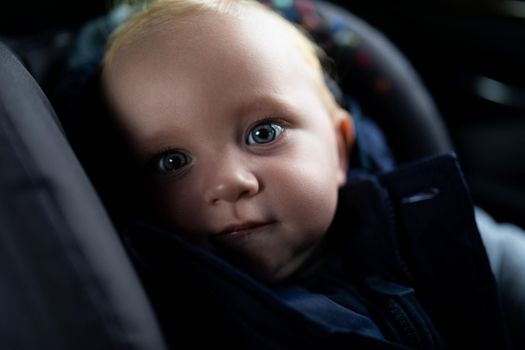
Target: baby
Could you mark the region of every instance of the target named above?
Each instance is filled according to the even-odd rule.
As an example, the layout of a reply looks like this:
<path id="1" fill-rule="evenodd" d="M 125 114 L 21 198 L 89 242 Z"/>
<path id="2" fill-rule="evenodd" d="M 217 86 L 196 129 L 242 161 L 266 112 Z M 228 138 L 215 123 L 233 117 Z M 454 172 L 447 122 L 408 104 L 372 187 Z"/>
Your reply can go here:
<path id="1" fill-rule="evenodd" d="M 150 168 L 154 186 L 152 201 L 163 225 L 185 234 L 187 239 L 228 259 L 265 282 L 275 283 L 292 275 L 317 249 L 334 216 L 339 188 L 345 183 L 348 153 L 354 138 L 352 123 L 348 113 L 338 106 L 325 85 L 315 46 L 293 27 L 275 14 L 256 3 L 237 1 L 160 1 L 119 30 L 110 45 L 103 62 L 102 81 L 111 107 L 143 166 Z"/>
<path id="2" fill-rule="evenodd" d="M 347 346 L 387 349 L 423 348 L 432 349 L 490 346 L 503 349 L 505 341 L 494 279 L 473 218 L 472 207 L 460 175 L 435 177 L 436 169 L 455 172 L 449 160 L 425 163 L 414 171 L 404 169 L 379 181 L 389 189 L 382 189 L 376 180 L 354 188 L 348 207 L 341 207 L 340 189 L 346 184 L 349 154 L 355 139 L 352 117 L 335 102 L 325 82 L 318 49 L 299 30 L 257 2 L 237 0 L 156 0 L 121 26 L 111 38 L 102 63 L 101 81 L 106 100 L 147 179 L 149 214 L 155 223 L 227 261 L 279 292 L 282 304 L 256 309 L 267 289 L 249 287 L 254 297 L 230 291 L 215 299 L 222 287 L 210 281 L 212 306 L 223 301 L 227 309 L 238 300 L 244 317 L 239 329 L 253 323 L 257 332 L 283 332 L 290 343 L 301 322 L 316 321 L 315 326 L 324 329 L 318 337 L 309 325 L 300 333 L 301 348 L 316 348 L 317 340 L 329 347 Z M 345 237 L 342 270 L 330 268 L 315 292 L 280 288 L 311 277 L 328 250 L 325 238 L 332 230 Z M 387 193 L 394 197 L 412 185 L 425 189 L 427 176 L 441 185 L 432 185 L 431 192 L 393 199 L 409 207 L 391 208 Z M 435 197 L 454 199 L 437 204 L 442 212 L 415 205 Z M 284 305 L 290 306 L 308 319 L 284 321 L 289 311 Z M 396 283 L 415 284 L 426 311 L 412 298 L 413 290 Z M 222 327 L 238 319 L 228 311 L 217 316 Z M 246 330 L 239 339 L 261 340 Z M 342 224 L 334 224 L 335 211 L 342 212 Z M 405 226 L 405 209 L 415 219 Z M 373 279 L 376 275 L 394 280 L 395 284 Z M 349 338 L 327 337 L 338 333 L 351 334 Z M 356 294 L 351 283 L 361 284 Z M 269 338 L 285 339 L 273 333 Z M 447 247 L 446 257 L 439 248 Z M 193 329 L 200 329 L 200 318 Z M 414 268 L 410 273 L 405 261 Z"/>

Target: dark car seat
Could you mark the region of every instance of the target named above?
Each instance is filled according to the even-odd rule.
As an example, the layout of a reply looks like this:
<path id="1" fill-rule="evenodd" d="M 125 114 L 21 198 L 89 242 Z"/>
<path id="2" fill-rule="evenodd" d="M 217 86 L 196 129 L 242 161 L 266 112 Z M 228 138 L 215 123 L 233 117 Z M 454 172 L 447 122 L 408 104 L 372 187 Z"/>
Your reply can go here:
<path id="1" fill-rule="evenodd" d="M 53 110 L 37 84 L 19 61 L 4 45 L 0 45 L 0 295 L 0 340 L 2 349 L 164 349 L 163 341 L 148 301 L 102 205 L 64 136 Z"/>
<path id="2" fill-rule="evenodd" d="M 46 97 L 30 74 L 8 48 L 0 44 L 0 267 L 0 303 L 3 315 L 0 322 L 0 338 L 4 349 L 164 349 L 164 341 L 144 291 L 101 202 L 73 152 Z M 282 11 L 295 12 L 297 21 L 309 15 L 321 16 L 320 26 L 311 29 L 314 35 L 327 35 L 324 48 L 342 69 L 337 74 L 342 89 L 360 101 L 363 110 L 381 125 L 398 160 L 405 161 L 450 149 L 450 143 L 439 114 L 427 92 L 406 60 L 384 37 L 361 20 L 329 3 L 298 1 Z M 19 52 L 26 63 L 32 60 Z"/>

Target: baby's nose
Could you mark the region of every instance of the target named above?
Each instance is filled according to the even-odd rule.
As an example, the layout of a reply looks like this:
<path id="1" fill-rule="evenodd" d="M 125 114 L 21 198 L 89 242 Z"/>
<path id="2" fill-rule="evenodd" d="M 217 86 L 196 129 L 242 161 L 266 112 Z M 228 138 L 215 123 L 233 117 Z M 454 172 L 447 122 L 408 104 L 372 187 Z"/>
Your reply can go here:
<path id="1" fill-rule="evenodd" d="M 222 159 L 217 161 L 217 165 L 214 169 L 210 169 L 211 172 L 208 176 L 210 180 L 205 196 L 207 201 L 212 204 L 217 204 L 222 201 L 232 203 L 238 201 L 239 199 L 249 197 L 260 191 L 260 182 L 254 173 L 241 161 L 235 161 L 231 159 Z"/>

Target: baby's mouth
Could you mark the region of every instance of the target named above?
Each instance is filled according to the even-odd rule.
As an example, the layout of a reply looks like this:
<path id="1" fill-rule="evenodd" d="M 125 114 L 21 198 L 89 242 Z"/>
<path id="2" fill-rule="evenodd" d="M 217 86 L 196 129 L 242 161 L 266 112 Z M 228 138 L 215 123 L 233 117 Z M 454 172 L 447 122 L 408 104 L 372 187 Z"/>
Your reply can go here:
<path id="1" fill-rule="evenodd" d="M 224 228 L 217 234 L 213 235 L 215 239 L 223 240 L 227 239 L 231 239 L 243 237 L 251 234 L 261 232 L 265 230 L 269 226 L 275 223 L 274 221 L 262 222 L 251 222 L 247 222 L 229 225 Z"/>

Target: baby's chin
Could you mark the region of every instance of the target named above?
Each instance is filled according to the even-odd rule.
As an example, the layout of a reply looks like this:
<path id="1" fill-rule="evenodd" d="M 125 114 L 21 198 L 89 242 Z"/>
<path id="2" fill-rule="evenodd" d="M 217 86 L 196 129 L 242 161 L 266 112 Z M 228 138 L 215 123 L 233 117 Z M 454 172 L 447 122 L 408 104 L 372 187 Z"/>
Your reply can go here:
<path id="1" fill-rule="evenodd" d="M 290 265 L 281 266 L 273 268 L 263 268 L 260 266 L 239 266 L 238 264 L 234 264 L 239 268 L 253 277 L 262 284 L 271 286 L 272 285 L 277 285 L 283 283 L 298 270 L 299 267 L 290 267 Z"/>
<path id="2" fill-rule="evenodd" d="M 245 272 L 260 282 L 266 285 L 275 285 L 283 283 L 296 274 L 303 266 L 309 258 L 313 255 L 317 247 L 315 246 L 306 251 L 299 253 L 294 256 L 283 259 L 276 259 L 269 251 L 267 257 L 263 254 L 240 254 L 237 252 L 226 251 L 216 252 L 219 256 L 232 264 L 239 269 Z"/>
<path id="3" fill-rule="evenodd" d="M 268 232 L 261 232 L 236 239 L 210 239 L 210 235 L 195 232 L 189 233 L 179 226 L 163 222 L 163 226 L 176 233 L 190 243 L 210 252 L 223 259 L 265 285 L 276 285 L 284 282 L 296 273 L 317 251 L 324 234 L 316 234 L 298 244 L 290 245 L 274 237 L 285 234 L 274 227 Z"/>

